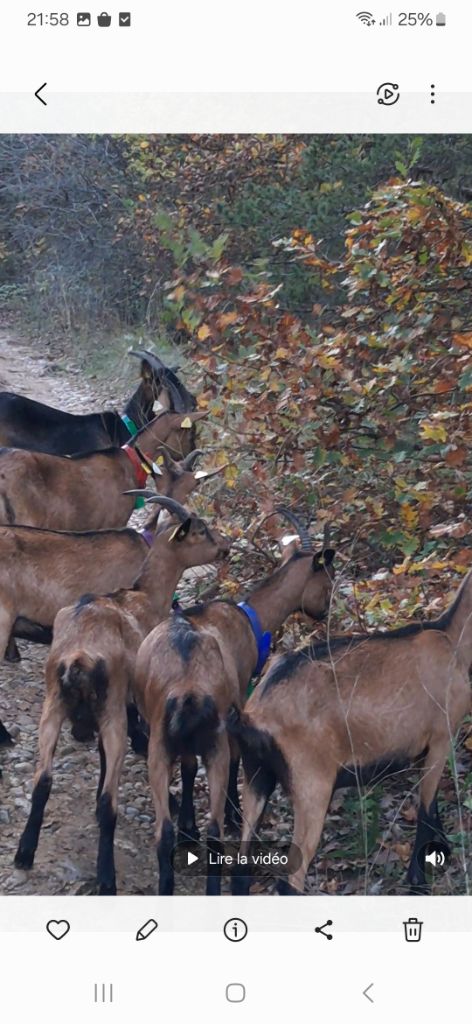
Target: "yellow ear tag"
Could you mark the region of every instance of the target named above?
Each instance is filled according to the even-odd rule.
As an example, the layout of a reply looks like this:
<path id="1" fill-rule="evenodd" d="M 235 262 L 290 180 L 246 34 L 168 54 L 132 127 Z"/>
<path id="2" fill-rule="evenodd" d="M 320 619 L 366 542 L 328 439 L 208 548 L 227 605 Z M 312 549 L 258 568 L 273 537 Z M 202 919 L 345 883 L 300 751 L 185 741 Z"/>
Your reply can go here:
<path id="1" fill-rule="evenodd" d="M 169 539 L 169 543 L 173 541 L 175 538 L 180 529 L 180 525 L 178 525 L 174 530 L 171 535 Z"/>
<path id="2" fill-rule="evenodd" d="M 156 413 L 159 412 L 164 411 L 164 407 L 160 401 L 159 400 L 155 400 L 152 407 L 152 411 Z"/>
<path id="3" fill-rule="evenodd" d="M 191 428 L 192 424 L 191 418 L 187 417 L 181 422 L 181 428 L 187 429 Z"/>
<path id="4" fill-rule="evenodd" d="M 159 465 L 154 462 L 152 464 L 152 468 L 153 472 L 157 475 L 163 475 Z"/>
<path id="5" fill-rule="evenodd" d="M 157 465 L 161 465 L 160 466 L 164 464 L 164 458 L 161 454 L 156 460 Z"/>

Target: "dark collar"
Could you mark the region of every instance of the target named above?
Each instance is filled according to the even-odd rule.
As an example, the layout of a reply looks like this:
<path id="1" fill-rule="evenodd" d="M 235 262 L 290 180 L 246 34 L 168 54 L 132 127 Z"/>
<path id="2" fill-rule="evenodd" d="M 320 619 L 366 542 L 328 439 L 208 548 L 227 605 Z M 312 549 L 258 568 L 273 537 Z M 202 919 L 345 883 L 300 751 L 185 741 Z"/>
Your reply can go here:
<path id="1" fill-rule="evenodd" d="M 245 613 L 250 623 L 256 642 L 258 654 L 258 660 L 253 675 L 259 675 L 264 667 L 270 654 L 272 636 L 270 632 L 263 632 L 257 612 L 248 604 L 244 602 L 239 602 L 237 606 Z"/>

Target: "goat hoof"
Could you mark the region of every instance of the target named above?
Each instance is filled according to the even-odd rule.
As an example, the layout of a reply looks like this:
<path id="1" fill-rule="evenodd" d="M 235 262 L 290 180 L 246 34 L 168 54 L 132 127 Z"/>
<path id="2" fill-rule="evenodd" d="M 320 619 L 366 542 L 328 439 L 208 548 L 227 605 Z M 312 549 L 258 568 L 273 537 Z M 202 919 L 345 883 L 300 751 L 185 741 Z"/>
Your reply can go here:
<path id="1" fill-rule="evenodd" d="M 22 659 L 20 654 L 17 649 L 11 653 L 7 650 L 4 656 L 4 661 L 8 663 L 13 664 L 20 663 Z"/>
<path id="2" fill-rule="evenodd" d="M 32 868 L 34 861 L 35 851 L 28 850 L 20 848 L 17 852 L 14 859 L 14 864 L 16 868 L 24 870 L 28 870 Z"/>
<path id="3" fill-rule="evenodd" d="M 99 883 L 98 888 L 98 896 L 115 896 L 117 893 L 116 886 L 116 882 L 109 883 L 111 884 L 103 883 Z"/>
<path id="4" fill-rule="evenodd" d="M 240 876 L 235 873 L 231 879 L 231 894 L 237 896 L 249 896 L 252 879 L 247 876 Z"/>
<path id="5" fill-rule="evenodd" d="M 288 881 L 281 878 L 277 883 L 276 890 L 280 896 L 298 896 L 302 895 L 297 889 L 290 885 Z"/>
<path id="6" fill-rule="evenodd" d="M 12 737 L 0 722 L 0 746 L 14 746 L 14 742 Z"/>

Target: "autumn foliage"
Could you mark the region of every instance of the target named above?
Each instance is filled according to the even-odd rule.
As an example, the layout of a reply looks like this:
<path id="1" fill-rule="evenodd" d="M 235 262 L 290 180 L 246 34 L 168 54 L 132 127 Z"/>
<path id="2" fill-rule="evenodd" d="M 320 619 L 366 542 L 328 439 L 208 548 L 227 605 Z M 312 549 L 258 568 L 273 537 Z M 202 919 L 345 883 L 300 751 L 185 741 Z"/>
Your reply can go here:
<path id="1" fill-rule="evenodd" d="M 356 614 L 363 624 L 437 612 L 472 559 L 469 516 L 472 365 L 472 323 L 469 315 L 472 251 L 470 208 L 448 198 L 434 186 L 393 180 L 375 191 L 369 204 L 349 217 L 343 258 L 332 262 L 323 253 L 323 242 L 299 228 L 273 243 L 309 269 L 317 286 L 328 292 L 343 285 L 347 302 L 334 308 L 316 303 L 306 320 L 282 309 L 279 284 L 265 272 L 254 274 L 226 259 L 223 241 L 204 242 L 166 286 L 166 316 L 185 337 L 190 357 L 202 370 L 201 406 L 208 410 L 218 438 L 233 462 L 227 481 L 243 493 L 247 515 L 269 510 L 281 497 L 317 519 L 333 523 L 338 545 L 355 561 L 358 575 Z M 169 217 L 161 223 L 161 245 L 193 244 Z M 424 578 L 432 583 L 425 602 Z M 387 569 L 388 586 L 377 577 Z"/>

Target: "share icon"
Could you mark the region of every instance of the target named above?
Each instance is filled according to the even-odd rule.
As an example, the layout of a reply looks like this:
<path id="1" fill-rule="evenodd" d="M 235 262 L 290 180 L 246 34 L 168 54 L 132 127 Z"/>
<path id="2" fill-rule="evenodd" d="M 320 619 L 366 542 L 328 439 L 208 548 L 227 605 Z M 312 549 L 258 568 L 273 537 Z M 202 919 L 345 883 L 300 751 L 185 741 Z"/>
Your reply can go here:
<path id="1" fill-rule="evenodd" d="M 333 935 L 325 932 L 325 928 L 333 926 L 333 920 L 327 920 L 323 926 L 319 926 L 315 927 L 315 933 L 321 934 L 328 940 L 332 940 Z"/>

